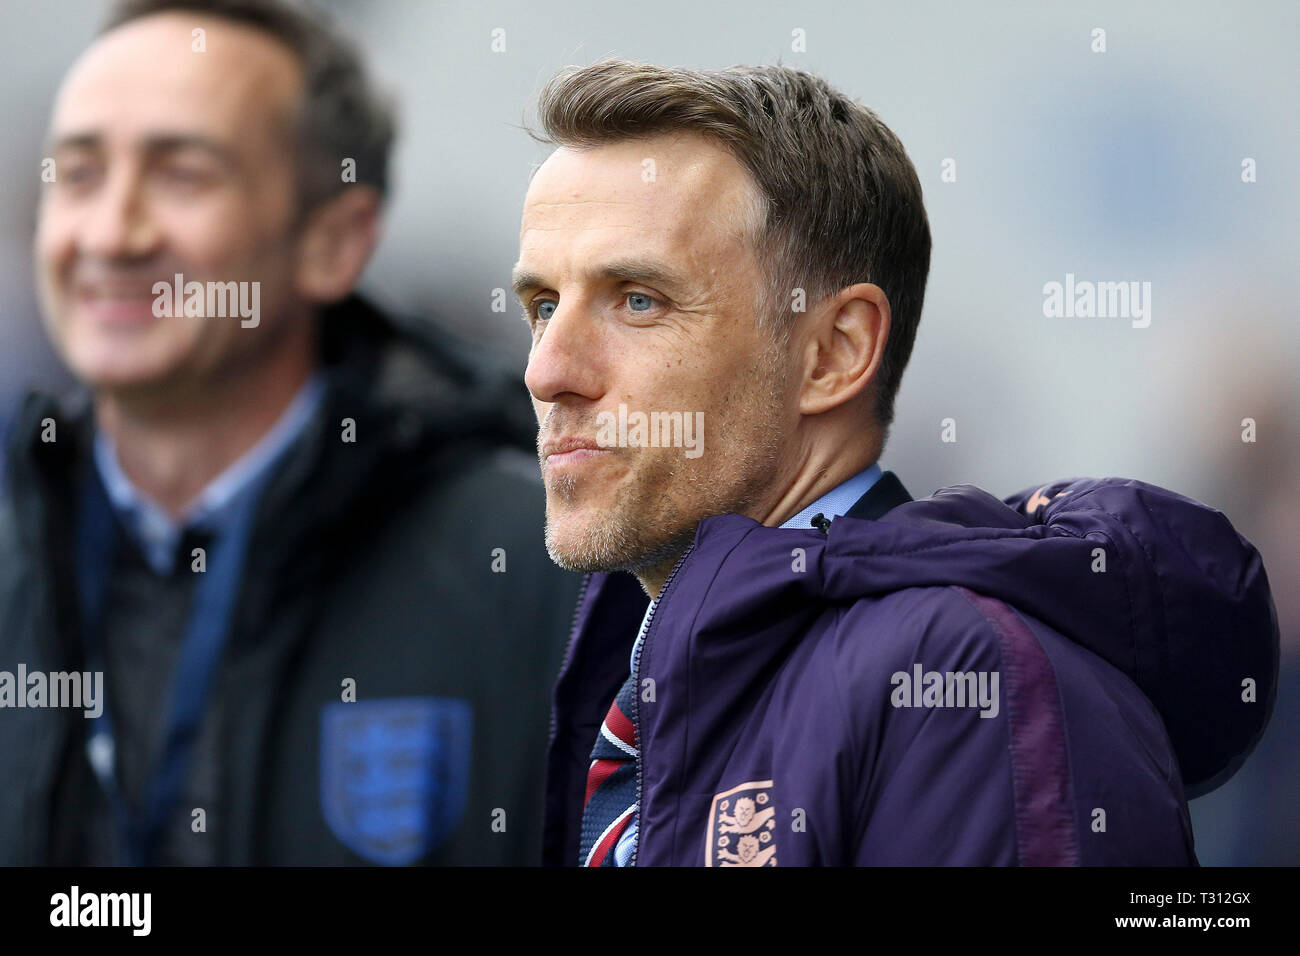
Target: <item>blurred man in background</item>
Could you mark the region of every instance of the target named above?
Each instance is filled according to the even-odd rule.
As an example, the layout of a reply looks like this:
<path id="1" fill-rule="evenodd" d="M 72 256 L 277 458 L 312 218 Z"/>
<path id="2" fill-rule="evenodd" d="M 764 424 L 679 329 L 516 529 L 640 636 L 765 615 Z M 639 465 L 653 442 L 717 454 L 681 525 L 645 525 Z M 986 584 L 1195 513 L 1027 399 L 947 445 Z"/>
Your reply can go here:
<path id="1" fill-rule="evenodd" d="M 52 116 L 35 255 L 45 322 L 58 352 L 86 389 L 70 403 L 32 395 L 12 430 L 0 537 L 0 773 L 0 862 L 11 864 L 159 864 L 534 863 L 539 855 L 541 782 L 549 696 L 577 588 L 547 560 L 536 533 L 543 512 L 521 388 L 453 347 L 396 322 L 352 293 L 378 237 L 393 125 L 352 50 L 324 23 L 283 2 L 127 1 L 65 78 Z M 46 693 L 77 676 L 76 701 Z"/>

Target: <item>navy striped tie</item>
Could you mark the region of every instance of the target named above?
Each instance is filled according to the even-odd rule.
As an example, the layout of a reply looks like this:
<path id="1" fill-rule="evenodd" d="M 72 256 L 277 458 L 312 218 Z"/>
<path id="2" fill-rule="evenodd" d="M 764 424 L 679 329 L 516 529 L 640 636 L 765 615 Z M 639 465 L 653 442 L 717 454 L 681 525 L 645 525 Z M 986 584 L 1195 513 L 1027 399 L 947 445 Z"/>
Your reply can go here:
<path id="1" fill-rule="evenodd" d="M 630 674 L 612 704 L 602 725 L 591 755 L 582 822 L 579 864 L 583 866 L 614 866 L 614 848 L 636 812 L 637 762 L 639 758 L 639 739 L 632 719 L 635 691 L 633 678 Z"/>

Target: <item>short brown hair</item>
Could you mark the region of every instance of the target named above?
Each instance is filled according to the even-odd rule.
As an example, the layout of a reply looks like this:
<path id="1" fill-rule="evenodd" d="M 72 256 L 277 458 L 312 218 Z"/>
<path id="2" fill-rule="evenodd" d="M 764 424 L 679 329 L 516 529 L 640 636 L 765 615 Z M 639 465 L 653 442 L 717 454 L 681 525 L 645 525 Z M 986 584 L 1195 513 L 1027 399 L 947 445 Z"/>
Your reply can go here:
<path id="1" fill-rule="evenodd" d="M 790 306 L 793 290 L 802 288 L 813 303 L 861 281 L 880 285 L 891 304 L 891 327 L 876 385 L 875 415 L 883 431 L 893 422 L 894 400 L 916 336 L 929 267 L 931 239 L 918 176 L 900 141 L 871 110 L 847 97 L 816 76 L 784 66 L 737 67 L 708 71 L 607 60 L 589 66 L 568 68 L 555 76 L 540 95 L 539 118 L 546 143 L 580 148 L 674 131 L 695 131 L 723 145 L 749 171 L 765 200 L 766 214 L 753 241 L 756 254 L 769 279 L 760 297 L 760 322 L 775 321 L 781 336 L 787 336 L 795 318 Z"/>
<path id="2" fill-rule="evenodd" d="M 292 0 L 119 0 L 110 11 L 102 33 L 155 13 L 182 12 L 209 15 L 258 29 L 281 43 L 296 55 L 303 69 L 305 91 L 296 129 L 301 152 L 300 203 L 304 209 L 337 193 L 350 184 L 341 178 L 341 163 L 346 157 L 355 160 L 357 184 L 372 186 L 384 197 L 389 187 L 389 158 L 396 127 L 391 106 L 376 93 L 354 46 L 338 32 L 324 11 Z"/>

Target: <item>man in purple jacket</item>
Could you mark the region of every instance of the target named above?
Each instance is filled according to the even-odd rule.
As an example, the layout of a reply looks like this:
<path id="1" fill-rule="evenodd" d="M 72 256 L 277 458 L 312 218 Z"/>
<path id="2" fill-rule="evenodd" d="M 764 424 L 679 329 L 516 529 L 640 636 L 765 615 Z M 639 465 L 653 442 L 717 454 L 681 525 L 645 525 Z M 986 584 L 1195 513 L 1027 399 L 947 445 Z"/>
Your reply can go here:
<path id="1" fill-rule="evenodd" d="M 931 244 L 919 181 L 900 143 L 875 115 L 813 76 L 780 66 L 703 72 L 609 61 L 558 75 L 541 96 L 541 126 L 557 148 L 535 175 L 525 204 L 515 285 L 533 335 L 526 380 L 537 407 L 550 556 L 564 567 L 590 572 L 555 695 L 548 783 L 546 862 L 559 865 L 1195 864 L 1186 793 L 1212 788 L 1234 772 L 1264 730 L 1275 692 L 1277 625 L 1260 557 L 1217 511 L 1153 486 L 1118 479 L 1063 481 L 1001 500 L 965 485 L 916 501 L 878 464 L 921 312 Z"/>

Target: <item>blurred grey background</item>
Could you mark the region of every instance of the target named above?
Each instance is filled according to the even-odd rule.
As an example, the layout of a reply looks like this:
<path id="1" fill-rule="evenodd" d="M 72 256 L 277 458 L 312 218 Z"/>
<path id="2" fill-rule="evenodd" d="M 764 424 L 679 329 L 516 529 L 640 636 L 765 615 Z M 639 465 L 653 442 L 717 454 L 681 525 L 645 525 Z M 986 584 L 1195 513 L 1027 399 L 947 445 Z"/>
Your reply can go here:
<path id="1" fill-rule="evenodd" d="M 882 463 L 919 495 L 948 484 L 973 483 L 1001 495 L 1057 477 L 1122 475 L 1169 487 L 1222 509 L 1265 556 L 1283 632 L 1283 677 L 1273 723 L 1255 755 L 1230 783 L 1191 804 L 1202 864 L 1300 863 L 1300 596 L 1300 326 L 1297 322 L 1300 246 L 1299 4 L 1291 0 L 1080 5 L 786 2 L 472 2 L 333 0 L 325 3 L 368 54 L 371 67 L 398 103 L 402 119 L 387 233 L 364 286 L 377 300 L 432 321 L 523 370 L 529 340 L 512 299 L 507 313 L 492 312 L 493 290 L 506 289 L 517 250 L 519 212 L 530 173 L 548 152 L 523 132 L 536 94 L 555 69 L 611 55 L 698 68 L 777 61 L 816 72 L 877 111 L 902 139 L 920 173 L 935 239 L 924 317 Z M 65 382 L 41 332 L 31 279 L 30 248 L 45 123 L 61 76 L 98 29 L 105 0 L 1 0 L 4 128 L 0 161 L 12 173 L 0 200 L 0 418 L 6 421 L 25 388 Z M 1046 318 L 1043 285 L 1077 280 L 1151 282 L 1151 323 L 1146 329 L 1121 318 Z M 941 442 L 941 421 L 955 419 L 957 441 Z M 1256 420 L 1257 442 L 1241 441 L 1244 418 Z M 1256 182 L 1242 182 L 1243 160 L 1254 160 Z M 956 181 L 940 178 L 946 160 L 955 161 Z M 1105 52 L 1095 52 L 1097 28 L 1105 31 Z"/>

